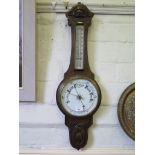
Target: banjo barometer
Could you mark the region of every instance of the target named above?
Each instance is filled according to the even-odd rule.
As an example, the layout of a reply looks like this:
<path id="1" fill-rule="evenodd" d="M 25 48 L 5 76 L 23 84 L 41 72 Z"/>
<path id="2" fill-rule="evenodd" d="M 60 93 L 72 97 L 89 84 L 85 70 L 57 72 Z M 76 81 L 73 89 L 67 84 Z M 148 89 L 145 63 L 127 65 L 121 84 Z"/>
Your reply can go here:
<path id="1" fill-rule="evenodd" d="M 87 48 L 87 42 L 88 28 L 91 24 L 91 20 L 94 14 L 84 5 L 79 2 L 76 6 L 73 7 L 70 11 L 65 14 L 68 19 L 68 23 L 71 28 L 71 35 L 72 41 L 71 56 L 70 63 L 69 67 L 67 71 L 64 75 L 64 79 L 63 80 L 58 87 L 56 97 L 58 106 L 62 112 L 65 116 L 65 123 L 67 127 L 68 125 L 69 131 L 70 143 L 74 148 L 78 149 L 82 148 L 87 144 L 88 134 L 87 132 L 89 127 L 93 124 L 93 115 L 99 107 L 101 100 L 101 92 L 99 87 L 97 83 L 94 79 L 94 74 L 91 72 L 88 61 Z"/>

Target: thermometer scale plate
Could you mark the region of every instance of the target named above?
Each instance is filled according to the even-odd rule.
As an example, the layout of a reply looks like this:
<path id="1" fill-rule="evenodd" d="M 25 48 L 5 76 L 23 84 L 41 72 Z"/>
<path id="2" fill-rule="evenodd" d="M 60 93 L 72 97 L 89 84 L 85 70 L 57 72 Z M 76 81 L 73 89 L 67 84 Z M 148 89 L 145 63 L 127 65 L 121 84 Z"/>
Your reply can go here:
<path id="1" fill-rule="evenodd" d="M 75 70 L 83 70 L 84 68 L 84 26 L 82 25 L 77 25 L 76 28 L 76 43 L 75 58 Z"/>

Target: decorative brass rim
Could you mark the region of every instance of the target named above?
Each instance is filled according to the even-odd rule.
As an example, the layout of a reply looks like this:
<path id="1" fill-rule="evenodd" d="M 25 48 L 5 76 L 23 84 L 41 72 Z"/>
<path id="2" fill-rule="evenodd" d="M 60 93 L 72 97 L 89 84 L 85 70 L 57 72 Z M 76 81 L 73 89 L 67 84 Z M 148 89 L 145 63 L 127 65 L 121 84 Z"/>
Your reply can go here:
<path id="1" fill-rule="evenodd" d="M 124 92 L 122 94 L 119 100 L 117 114 L 118 112 L 118 118 L 122 127 L 129 137 L 131 137 L 134 141 L 135 139 L 135 83 L 132 84 L 126 88 Z"/>
<path id="2" fill-rule="evenodd" d="M 57 90 L 56 96 L 57 102 L 58 107 L 59 107 L 63 114 L 64 113 L 66 115 L 73 117 L 81 117 L 85 118 L 83 117 L 88 117 L 94 114 L 98 109 L 100 105 L 101 101 L 101 91 L 99 87 L 99 86 L 96 81 L 85 76 L 81 76 L 77 75 L 78 76 L 73 76 L 69 78 L 62 81 L 59 86 Z M 98 101 L 97 105 L 92 112 L 87 115 L 83 116 L 74 116 L 67 112 L 63 107 L 61 103 L 61 93 L 66 84 L 73 80 L 77 80 L 75 79 L 84 79 L 90 81 L 95 87 L 97 91 L 98 95 Z"/>

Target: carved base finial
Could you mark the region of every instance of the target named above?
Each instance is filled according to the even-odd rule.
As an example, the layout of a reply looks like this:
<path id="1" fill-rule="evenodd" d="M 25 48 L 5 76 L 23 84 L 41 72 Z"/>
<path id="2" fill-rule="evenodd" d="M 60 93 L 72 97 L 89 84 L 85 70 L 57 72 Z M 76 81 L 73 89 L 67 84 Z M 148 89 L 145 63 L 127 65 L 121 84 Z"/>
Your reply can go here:
<path id="1" fill-rule="evenodd" d="M 87 129 L 84 128 L 84 127 L 76 125 L 77 126 L 72 127 L 69 132 L 70 136 L 70 141 L 72 146 L 77 149 L 79 150 L 79 149 L 84 147 L 87 143 L 88 136 Z"/>
<path id="2" fill-rule="evenodd" d="M 69 130 L 70 142 L 72 146 L 73 147 L 77 149 L 78 150 L 82 148 L 87 144 L 88 136 L 88 128 L 91 126 L 93 122 L 93 118 L 91 116 L 89 119 L 83 118 L 74 118 L 66 117 L 65 124 L 68 126 Z"/>

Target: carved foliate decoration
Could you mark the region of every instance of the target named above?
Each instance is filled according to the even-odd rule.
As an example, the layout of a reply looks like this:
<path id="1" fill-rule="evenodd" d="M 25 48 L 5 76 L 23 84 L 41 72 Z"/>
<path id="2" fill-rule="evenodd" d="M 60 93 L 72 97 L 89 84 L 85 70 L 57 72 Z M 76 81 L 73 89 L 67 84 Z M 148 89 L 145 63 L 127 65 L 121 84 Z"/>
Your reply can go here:
<path id="1" fill-rule="evenodd" d="M 79 22 L 85 24 L 90 25 L 91 23 L 91 19 L 94 15 L 94 13 L 90 12 L 90 10 L 86 7 L 87 6 L 81 3 L 79 1 L 78 4 L 72 8 L 69 12 L 66 13 L 66 17 L 68 18 L 68 24 L 71 26 L 73 26 Z"/>
<path id="2" fill-rule="evenodd" d="M 127 88 L 123 93 L 120 98 L 118 105 L 118 117 L 121 125 L 125 132 L 133 139 L 135 139 L 135 84 L 133 84 L 128 87 Z"/>
<path id="3" fill-rule="evenodd" d="M 66 117 L 65 122 L 65 123 L 69 128 L 70 141 L 72 146 L 73 147 L 79 150 L 79 149 L 84 147 L 87 143 L 88 137 L 88 128 L 92 125 L 93 121 L 92 117 L 88 118 L 90 119 L 86 118 L 82 119 L 76 118 L 78 119 L 70 117 Z"/>
<path id="4" fill-rule="evenodd" d="M 85 5 L 79 2 L 78 3 L 78 4 L 71 9 L 71 10 L 65 15 L 70 16 L 77 18 L 81 18 L 92 17 L 94 14 L 91 12 L 89 10 Z"/>

